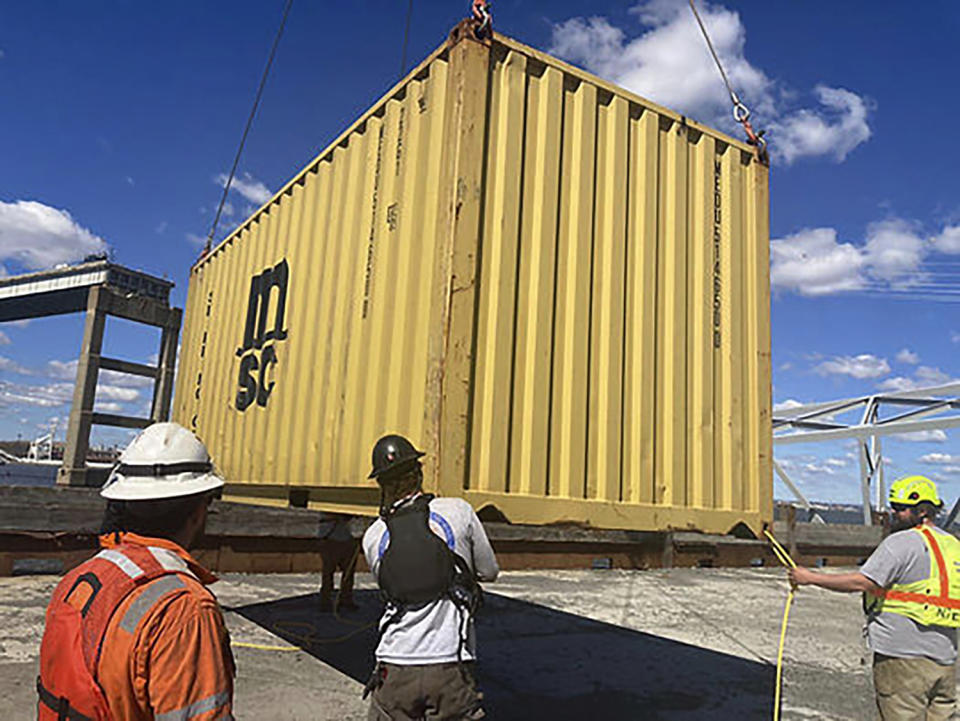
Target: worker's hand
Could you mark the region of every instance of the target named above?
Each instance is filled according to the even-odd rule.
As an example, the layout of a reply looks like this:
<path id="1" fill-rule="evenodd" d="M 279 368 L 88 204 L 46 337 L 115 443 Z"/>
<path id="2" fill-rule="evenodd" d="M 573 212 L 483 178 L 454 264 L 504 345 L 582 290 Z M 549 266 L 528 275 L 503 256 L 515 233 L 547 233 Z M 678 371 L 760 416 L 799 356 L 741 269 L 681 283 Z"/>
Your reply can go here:
<path id="1" fill-rule="evenodd" d="M 791 568 L 788 574 L 791 585 L 796 586 L 808 585 L 814 582 L 815 572 L 803 567 L 798 567 L 796 568 Z"/>

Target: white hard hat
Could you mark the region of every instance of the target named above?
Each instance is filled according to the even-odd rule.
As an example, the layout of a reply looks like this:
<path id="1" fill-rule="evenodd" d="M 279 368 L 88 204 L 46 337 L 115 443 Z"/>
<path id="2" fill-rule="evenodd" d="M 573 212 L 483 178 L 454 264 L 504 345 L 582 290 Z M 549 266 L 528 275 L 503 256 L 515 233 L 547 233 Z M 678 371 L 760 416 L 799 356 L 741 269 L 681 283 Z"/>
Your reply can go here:
<path id="1" fill-rule="evenodd" d="M 139 501 L 164 499 L 190 495 L 221 488 L 225 481 L 215 472 L 207 448 L 192 432 L 175 422 L 154 423 L 141 431 L 122 453 L 118 464 L 101 490 L 101 496 L 111 500 Z"/>

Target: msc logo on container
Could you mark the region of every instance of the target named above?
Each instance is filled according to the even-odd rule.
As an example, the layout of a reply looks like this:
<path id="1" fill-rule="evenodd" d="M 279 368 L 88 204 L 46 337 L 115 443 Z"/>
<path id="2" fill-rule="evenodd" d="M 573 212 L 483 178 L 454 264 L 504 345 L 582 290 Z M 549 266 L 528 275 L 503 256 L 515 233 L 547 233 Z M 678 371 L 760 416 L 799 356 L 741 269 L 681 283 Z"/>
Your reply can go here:
<path id="1" fill-rule="evenodd" d="M 272 371 L 277 363 L 276 345 L 287 338 L 287 330 L 283 327 L 289 277 L 288 263 L 285 259 L 273 267 L 265 270 L 251 279 L 249 298 L 242 345 L 237 349 L 236 354 L 241 360 L 239 369 L 236 408 L 242 412 L 255 402 L 262 407 L 266 406 L 276 382 L 272 378 Z"/>

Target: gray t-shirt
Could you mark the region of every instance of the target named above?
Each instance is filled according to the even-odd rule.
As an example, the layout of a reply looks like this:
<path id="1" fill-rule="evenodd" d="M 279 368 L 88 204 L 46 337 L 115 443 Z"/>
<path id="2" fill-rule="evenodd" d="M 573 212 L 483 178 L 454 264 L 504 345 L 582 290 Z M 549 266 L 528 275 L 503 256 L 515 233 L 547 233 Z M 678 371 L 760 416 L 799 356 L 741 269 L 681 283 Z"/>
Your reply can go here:
<path id="1" fill-rule="evenodd" d="M 953 665 L 957 659 L 957 634 L 954 628 L 922 625 L 903 615 L 887 612 L 868 615 L 866 628 L 869 646 L 875 652 L 898 658 L 924 657 L 943 665 Z M 931 559 L 924 539 L 914 530 L 908 529 L 891 534 L 886 538 L 861 567 L 860 572 L 879 586 L 887 589 L 892 585 L 918 582 L 929 578 L 931 569 Z M 931 526 L 931 530 L 936 534 L 946 535 L 944 531 Z"/>
<path id="2" fill-rule="evenodd" d="M 460 642 L 461 621 L 467 621 L 451 600 L 444 598 L 417 608 L 409 609 L 396 621 L 384 626 L 394 609 L 388 608 L 381 619 L 382 636 L 376 650 L 377 661 L 400 665 L 436 664 L 457 661 Z M 434 533 L 447 542 L 453 551 L 465 559 L 481 581 L 492 581 L 496 579 L 499 569 L 494 553 L 481 523 L 470 504 L 459 498 L 434 498 L 430 503 L 430 526 Z M 374 575 L 378 575 L 380 560 L 389 544 L 389 535 L 383 519 L 378 519 L 367 530 L 363 539 L 363 548 L 369 567 Z M 466 622 L 464 628 L 466 639 L 461 661 L 474 660 L 476 656 L 475 635 L 472 622 Z"/>

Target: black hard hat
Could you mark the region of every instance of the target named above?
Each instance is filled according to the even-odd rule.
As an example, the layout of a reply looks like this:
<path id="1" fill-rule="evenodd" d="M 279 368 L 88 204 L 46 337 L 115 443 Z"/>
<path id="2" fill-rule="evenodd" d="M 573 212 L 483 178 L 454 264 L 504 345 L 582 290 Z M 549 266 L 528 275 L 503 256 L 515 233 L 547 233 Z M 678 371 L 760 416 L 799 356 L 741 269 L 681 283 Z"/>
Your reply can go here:
<path id="1" fill-rule="evenodd" d="M 426 454 L 416 449 L 409 440 L 400 435 L 390 434 L 379 439 L 374 446 L 372 454 L 372 471 L 367 478 L 377 478 L 385 474 L 401 471 L 413 466 L 414 462 Z"/>

